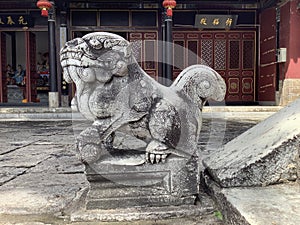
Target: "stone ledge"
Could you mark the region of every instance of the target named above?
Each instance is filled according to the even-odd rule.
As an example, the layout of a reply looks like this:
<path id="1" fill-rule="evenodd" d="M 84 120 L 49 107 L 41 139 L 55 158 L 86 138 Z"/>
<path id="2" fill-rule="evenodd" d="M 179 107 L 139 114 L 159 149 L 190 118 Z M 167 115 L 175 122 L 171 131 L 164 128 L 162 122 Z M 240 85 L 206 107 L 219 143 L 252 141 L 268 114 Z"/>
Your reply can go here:
<path id="1" fill-rule="evenodd" d="M 209 113 L 210 112 L 276 112 L 283 108 L 282 106 L 206 106 L 203 108 L 203 112 Z"/>
<path id="2" fill-rule="evenodd" d="M 256 186 L 262 186 L 281 182 L 292 181 L 299 179 L 299 156 L 300 130 L 299 126 L 300 122 L 300 99 L 299 99 L 269 118 L 253 127 L 241 135 L 229 142 L 223 147 L 212 152 L 210 156 L 204 160 L 204 164 L 207 170 L 213 178 L 220 186 L 225 187 Z"/>
<path id="3" fill-rule="evenodd" d="M 269 225 L 296 225 L 300 224 L 300 184 L 296 182 L 292 182 L 288 184 L 274 185 L 266 187 L 223 188 L 218 187 L 215 183 L 208 179 L 206 181 L 209 189 L 220 207 L 226 223 L 232 225 L 260 225 L 264 224 Z"/>
<path id="4" fill-rule="evenodd" d="M 276 112 L 283 108 L 280 106 L 205 106 L 203 109 L 204 114 L 205 113 L 220 112 Z M 72 113 L 72 111 L 71 107 L 62 107 L 54 108 L 44 107 L 40 107 L 36 106 L 32 107 L 24 105 L 25 106 L 19 107 L 6 107 L 4 106 L 0 107 L 0 114 L 13 113 Z"/>
<path id="5" fill-rule="evenodd" d="M 21 107 L 17 107 L 0 107 L 0 114 L 11 114 L 30 113 L 72 113 L 72 109 L 69 107 L 47 108 L 49 107 L 25 107 L 27 106 Z"/>
<path id="6" fill-rule="evenodd" d="M 125 221 L 148 220 L 159 220 L 171 218 L 195 217 L 208 215 L 213 213 L 214 208 L 206 206 L 207 207 L 195 206 L 169 206 L 165 207 L 155 207 L 133 208 L 122 209 L 104 210 L 93 210 L 79 211 L 71 214 L 71 222 L 105 221 L 109 222 L 118 221 Z"/>
<path id="7" fill-rule="evenodd" d="M 86 120 L 80 113 L 76 112 L 72 112 L 71 108 L 59 108 L 37 107 L 28 107 L 10 108 L 6 108 L 0 107 L 0 120 L 14 120 L 12 121 L 21 120 L 23 121 L 40 120 Z M 204 108 L 202 115 L 203 119 L 204 118 L 239 119 L 240 118 L 250 120 L 259 120 L 264 119 L 270 116 L 276 112 L 281 108 L 278 107 L 272 108 L 268 108 L 264 107 L 255 109 L 254 108 L 240 107 L 236 108 L 232 107 L 220 107 L 222 108 L 214 107 Z"/>

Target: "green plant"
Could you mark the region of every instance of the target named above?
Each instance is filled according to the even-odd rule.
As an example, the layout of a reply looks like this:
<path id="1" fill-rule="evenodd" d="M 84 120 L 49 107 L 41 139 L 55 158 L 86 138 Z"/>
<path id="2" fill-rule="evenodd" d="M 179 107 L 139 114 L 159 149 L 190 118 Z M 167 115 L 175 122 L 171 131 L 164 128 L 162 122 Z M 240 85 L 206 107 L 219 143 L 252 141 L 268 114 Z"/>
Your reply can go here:
<path id="1" fill-rule="evenodd" d="M 219 220 L 223 220 L 223 216 L 221 212 L 219 211 L 215 211 L 214 214 L 214 216 L 218 218 Z"/>

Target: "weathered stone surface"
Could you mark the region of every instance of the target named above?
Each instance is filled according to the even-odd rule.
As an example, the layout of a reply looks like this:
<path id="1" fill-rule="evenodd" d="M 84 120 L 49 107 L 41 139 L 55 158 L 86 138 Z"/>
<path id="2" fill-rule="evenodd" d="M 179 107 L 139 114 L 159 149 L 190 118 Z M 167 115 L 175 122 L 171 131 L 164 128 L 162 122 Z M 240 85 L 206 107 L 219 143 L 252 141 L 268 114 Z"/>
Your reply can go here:
<path id="1" fill-rule="evenodd" d="M 213 178 L 217 182 L 223 187 L 246 186 L 262 186 L 289 181 L 294 181 L 300 177 L 299 170 L 300 118 L 300 98 L 298 100 L 255 126 L 228 143 L 222 148 L 212 152 L 209 158 L 205 159 L 204 162 L 208 172 Z"/>
<path id="2" fill-rule="evenodd" d="M 3 142 L 13 142 L 15 138 L 24 136 L 27 142 L 26 147 L 29 152 L 23 151 L 23 157 L 25 162 L 32 154 L 34 159 L 36 154 L 49 154 L 43 161 L 34 161 L 38 163 L 29 168 L 21 168 L 17 167 L 20 163 L 20 159 L 12 156 L 10 166 L 0 168 L 0 173 L 13 174 L 14 178 L 5 183 L 5 188 L 0 188 L 1 207 L 0 220 L 0 224 L 10 225 L 14 224 L 27 225 L 49 224 L 54 225 L 62 225 L 66 224 L 71 225 L 106 225 L 108 222 L 94 221 L 70 222 L 68 215 L 73 214 L 78 215 L 77 219 L 84 218 L 90 211 L 80 211 L 80 215 L 85 215 L 81 217 L 75 212 L 79 207 L 83 206 L 85 201 L 85 193 L 83 188 L 89 185 L 84 175 L 84 167 L 76 157 L 74 150 L 74 139 L 72 125 L 72 121 L 39 121 L 15 122 L 12 121 L 8 122 L 0 122 L 0 133 L 4 133 L 9 130 L 13 130 L 6 138 Z M 171 219 L 151 220 L 144 220 L 147 216 L 144 208 L 140 210 L 141 215 L 136 214 L 136 218 L 141 218 L 139 221 L 118 222 L 111 223 L 117 225 L 149 225 L 154 223 L 163 225 L 168 224 L 178 224 L 190 225 L 201 224 L 209 225 L 224 224 L 218 220 L 212 213 L 217 210 L 212 202 L 208 202 L 202 199 L 204 195 L 201 191 L 200 204 L 193 209 L 176 207 L 168 210 L 159 208 L 161 215 Z M 246 129 L 247 123 L 235 123 L 227 122 L 228 133 L 226 139 L 231 137 L 231 131 L 237 132 L 234 127 Z M 104 210 L 100 213 L 118 215 L 118 217 L 129 218 L 126 214 L 127 210 L 123 210 L 123 215 L 120 209 L 113 210 Z M 203 128 L 201 132 L 210 133 L 210 120 L 205 120 Z M 85 127 L 81 120 L 76 123 L 74 129 L 76 132 Z M 57 148 L 53 151 L 50 149 L 56 144 L 62 148 Z M 200 210 L 191 216 L 191 210 Z M 19 145 L 17 150 L 22 150 L 23 145 Z M 35 151 L 30 150 L 30 145 L 34 146 Z M 16 167 L 14 165 L 14 160 L 17 160 Z M 145 189 L 144 195 L 147 195 L 147 190 Z M 184 218 L 175 218 L 178 215 Z M 140 212 L 136 208 L 134 212 Z M 153 218 L 157 218 L 155 212 Z M 119 196 L 123 193 L 121 189 Z M 103 191 L 108 190 L 107 186 Z M 8 185 L 11 181 L 13 185 Z M 174 213 L 169 213 L 167 212 L 174 211 Z M 38 134 L 41 129 L 41 135 Z M 117 216 L 111 216 L 112 219 Z M 29 135 L 34 133 L 35 136 Z M 21 172 L 25 169 L 25 173 Z M 84 179 L 84 183 L 80 182 Z M 35 198 L 37 202 L 33 201 Z"/>
<path id="3" fill-rule="evenodd" d="M 7 124 L 8 130 L 2 125 L 1 130 L 7 137 L 7 142 L 12 143 L 13 148 L 8 151 L 3 151 L 0 155 L 0 215 L 4 214 L 11 215 L 30 215 L 34 214 L 39 215 L 45 214 L 60 215 L 67 214 L 84 206 L 84 199 L 88 190 L 88 183 L 84 173 L 85 167 L 77 158 L 74 151 L 74 145 L 70 145 L 74 140 L 71 122 L 51 122 L 53 123 L 43 122 L 39 123 L 33 122 L 24 126 L 22 122 L 17 123 L 11 122 Z"/>
<path id="4" fill-rule="evenodd" d="M 3 185 L 0 188 L 0 213 L 5 214 L 52 214 L 59 215 L 72 212 L 84 206 L 84 199 L 88 190 L 88 184 L 84 172 L 85 166 L 76 158 L 75 154 L 63 148 L 55 149 L 53 145 L 49 145 L 47 149 L 42 150 L 39 148 L 31 147 L 27 147 L 11 153 L 12 157 L 8 157 L 9 154 L 3 155 L 7 160 L 3 162 L 0 161 L 1 173 L 5 173 Z M 6 167 L 1 166 L 5 162 Z M 21 155 L 26 156 L 21 158 Z"/>
<path id="5" fill-rule="evenodd" d="M 220 188 L 213 182 L 206 181 L 223 214 L 226 224 L 235 225 L 260 225 L 264 224 L 277 225 L 296 225 L 300 224 L 300 184 L 296 182 L 291 183 L 267 186 L 268 187 L 251 187 L 229 188 Z"/>
<path id="6" fill-rule="evenodd" d="M 167 223 L 162 219 L 172 218 L 189 217 L 196 217 L 201 218 L 201 216 L 206 215 L 213 212 L 211 207 L 191 206 L 169 206 L 167 207 L 158 207 L 138 208 L 134 208 L 111 210 L 94 210 L 77 212 L 71 215 L 71 220 L 75 222 L 80 221 L 116 221 L 122 221 L 122 224 L 127 224 L 126 221 L 130 221 L 130 223 L 135 224 L 134 220 L 139 220 L 138 224 L 153 224 L 153 220 L 158 221 L 163 221 L 162 225 Z M 176 224 L 176 221 L 169 220 L 170 224 Z M 219 224 L 215 218 L 212 224 Z M 184 221 L 184 224 L 190 224 L 186 221 Z"/>
<path id="7" fill-rule="evenodd" d="M 13 179 L 22 174 L 26 172 L 25 171 L 29 168 L 25 168 L 19 167 L 15 168 L 14 166 L 9 167 L 7 166 L 5 167 L 1 166 L 0 169 L 0 185 L 4 184 L 4 183 L 8 182 Z"/>
<path id="8" fill-rule="evenodd" d="M 194 205 L 196 197 L 199 192 L 199 169 L 198 164 L 199 158 L 193 157 L 187 160 L 182 158 L 170 157 L 166 163 L 153 166 L 152 164 L 146 164 L 139 166 L 123 166 L 101 163 L 88 165 L 87 176 L 91 185 L 91 189 L 88 195 L 87 202 L 87 209 L 95 209 L 99 208 L 103 209 L 135 207 L 165 206 L 170 205 Z"/>
<path id="9" fill-rule="evenodd" d="M 78 209 L 83 206 L 84 201 L 83 199 L 88 189 L 88 184 L 85 176 L 83 173 L 73 174 L 61 174 L 49 173 L 43 172 L 45 173 L 34 173 L 26 174 L 17 177 L 13 180 L 5 184 L 0 187 L 0 214 L 47 214 L 60 215 L 71 212 Z"/>
<path id="10" fill-rule="evenodd" d="M 22 137 L 23 133 L 32 133 L 31 129 L 37 134 L 41 128 L 42 136 L 34 136 L 28 137 L 26 134 L 26 139 L 29 143 L 32 139 L 40 146 L 36 151 L 44 149 L 50 154 L 45 161 L 40 162 L 38 165 L 31 168 L 26 168 L 26 179 L 33 174 L 38 180 L 42 177 L 35 174 L 43 173 L 43 179 L 50 180 L 57 176 L 47 175 L 47 170 L 51 173 L 59 173 L 62 182 L 69 181 L 64 184 L 72 186 L 69 190 L 75 190 L 75 186 L 81 187 L 82 183 L 70 182 L 74 179 L 68 174 L 78 174 L 81 170 L 77 163 L 75 154 L 72 150 L 73 136 L 72 129 L 68 130 L 72 125 L 71 121 L 60 121 L 40 122 L 32 121 L 30 122 L 0 122 L 0 133 L 5 133 L 6 130 L 14 129 L 13 135 L 8 135 L 4 141 L 9 142 L 13 141 L 15 137 Z M 67 217 L 59 218 L 52 216 L 47 216 L 43 214 L 37 213 L 37 215 L 28 215 L 37 211 L 37 204 L 33 201 L 32 211 L 26 211 L 21 208 L 23 204 L 28 205 L 27 209 L 30 210 L 28 202 L 18 201 L 17 209 L 22 209 L 17 212 L 6 207 L 11 207 L 12 203 L 5 204 L 4 199 L 1 199 L 1 212 L 11 213 L 11 216 L 0 213 L 0 224 L 18 224 L 23 225 L 39 223 L 58 225 L 69 224 L 80 225 L 106 225 L 107 222 L 94 221 L 70 222 Z M 182 211 L 177 215 L 185 217 L 181 219 L 177 218 L 156 220 L 155 213 L 153 220 L 146 220 L 112 223 L 118 225 L 148 225 L 159 224 L 164 225 L 168 224 L 177 225 L 194 225 L 202 224 L 209 225 L 224 224 L 216 219 L 212 212 L 217 210 L 213 204 L 209 204 L 206 206 L 213 210 L 203 214 L 194 216 L 189 214 L 190 208 L 186 209 L 187 213 L 176 208 L 173 211 Z M 211 130 L 214 129 L 218 130 L 223 127 L 225 122 L 226 130 L 224 140 L 226 142 L 236 136 L 243 131 L 254 125 L 253 121 L 249 122 L 250 117 L 246 120 L 238 118 L 238 113 L 235 121 L 214 121 L 220 123 L 220 126 L 212 126 L 211 122 L 214 118 L 204 119 L 204 125 L 201 131 L 201 146 L 205 146 L 209 139 L 210 134 L 214 135 Z M 32 179 L 32 188 L 34 183 L 41 191 L 36 191 L 37 197 L 46 196 L 43 192 L 44 186 L 49 183 L 54 186 L 44 188 L 48 190 L 54 188 L 56 193 L 60 193 L 59 201 L 72 202 L 74 195 L 68 193 L 68 188 L 63 186 L 57 181 L 58 188 L 62 187 L 61 192 L 57 191 L 54 182 L 42 182 Z M 110 213 L 111 218 L 121 217 L 128 218 L 126 213 L 132 212 L 125 209 L 122 214 L 120 209 L 95 211 L 80 211 L 81 218 L 75 211 L 74 207 L 70 214 L 75 214 L 78 220 L 88 217 L 87 214 L 95 216 L 93 218 Z M 11 190 L 15 190 L 11 194 L 16 196 L 19 189 L 22 192 L 25 188 L 23 184 L 24 179 L 19 179 L 7 182 L 14 181 L 14 187 L 10 186 Z M 52 152 L 51 147 L 55 143 L 61 144 L 65 141 L 64 145 L 67 149 L 63 148 L 59 151 Z M 159 207 L 161 214 L 167 218 L 176 217 L 175 213 L 168 213 Z M 49 204 L 49 215 L 54 210 L 50 207 L 57 198 L 53 193 L 50 203 L 44 202 L 45 204 Z M 136 213 L 136 218 L 142 219 L 145 214 L 145 209 L 139 211 L 136 208 L 134 212 L 141 212 L 140 217 Z M 200 199 L 200 205 L 195 207 L 203 208 L 206 203 Z M 6 198 L 7 201 L 14 201 L 18 198 L 11 195 L 11 198 Z M 6 168 L 12 172 L 14 171 L 13 160 L 10 168 Z M 25 155 L 30 157 L 30 154 L 35 154 L 35 151 L 30 151 Z M 83 128 L 82 124 L 78 124 L 78 130 Z M 78 197 L 81 189 L 78 188 L 79 192 L 75 193 Z M 6 171 L 3 166 L 0 171 Z M 75 205 L 80 202 L 75 199 Z M 3 193 L 8 194 L 8 192 L 1 192 L 0 197 Z M 74 173 L 71 171 L 74 164 Z M 23 200 L 31 199 L 29 196 Z M 54 135 L 48 135 L 47 131 Z M 70 132 L 68 138 L 66 132 Z M 65 205 L 67 209 L 71 205 Z M 35 138 L 40 139 L 37 143 Z M 41 212 L 47 213 L 47 210 Z M 113 211 L 115 216 L 111 215 Z M 66 175 L 64 179 L 62 175 Z M 32 196 L 35 200 L 36 196 Z M 221 118 L 228 118 L 224 116 Z M 25 212 L 24 216 L 21 215 Z"/>
<path id="11" fill-rule="evenodd" d="M 111 33 L 101 32 L 95 32 L 67 42 L 61 51 L 61 63 L 66 81 L 76 83 L 76 95 L 71 105 L 93 124 L 81 132 L 77 139 L 77 148 L 80 158 L 92 170 L 87 170 L 88 179 L 93 185 L 88 199 L 87 208 L 114 208 L 119 207 L 194 204 L 195 196 L 198 192 L 199 176 L 199 169 L 197 151 L 197 145 L 202 122 L 201 113 L 202 107 L 209 98 L 220 102 L 224 99 L 226 88 L 224 80 L 216 71 L 205 65 L 195 65 L 184 69 L 170 87 L 163 86 L 146 74 L 138 64 L 134 58 L 130 43 L 120 36 Z M 136 192 L 119 187 L 125 196 L 120 196 L 118 201 L 112 194 L 107 198 L 101 195 L 103 179 L 98 179 L 100 175 L 109 180 L 124 185 L 137 186 Z M 137 187 L 153 185 L 153 196 L 139 196 L 143 191 Z M 161 194 L 156 192 L 161 183 L 166 183 L 164 187 L 167 193 Z M 96 196 L 93 190 L 94 182 L 98 185 Z M 135 194 L 128 198 L 127 194 Z M 160 172 L 161 176 L 156 177 Z M 125 180 L 129 184 L 124 184 Z"/>
<path id="12" fill-rule="evenodd" d="M 211 98 L 220 101 L 224 98 L 226 87 L 224 80 L 215 70 L 203 65 L 195 65 L 187 68 L 180 74 L 171 87 L 162 86 L 144 72 L 140 67 L 133 56 L 129 42 L 115 34 L 103 32 L 89 33 L 81 38 L 77 38 L 67 42 L 61 51 L 61 62 L 64 73 L 64 77 L 67 82 L 75 82 L 77 91 L 76 96 L 73 100 L 73 107 L 77 109 L 88 119 L 94 122 L 93 126 L 82 132 L 78 139 L 78 149 L 83 162 L 92 163 L 110 154 L 111 143 L 114 142 L 115 132 L 126 130 L 128 134 L 145 142 L 143 148 L 147 160 L 152 163 L 161 161 L 171 154 L 183 156 L 190 156 L 194 154 L 201 126 L 201 109 L 206 100 Z"/>

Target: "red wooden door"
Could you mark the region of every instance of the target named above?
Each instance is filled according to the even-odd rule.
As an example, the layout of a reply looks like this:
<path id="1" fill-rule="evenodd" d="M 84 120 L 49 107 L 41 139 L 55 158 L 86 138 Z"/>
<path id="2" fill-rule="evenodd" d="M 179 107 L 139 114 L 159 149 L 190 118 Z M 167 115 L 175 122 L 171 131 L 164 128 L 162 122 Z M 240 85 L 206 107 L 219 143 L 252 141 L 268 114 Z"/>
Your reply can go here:
<path id="1" fill-rule="evenodd" d="M 270 8 L 263 11 L 260 16 L 260 25 L 261 23 L 260 30 L 260 70 L 258 78 L 258 101 L 275 101 L 276 81 L 276 12 L 275 8 Z"/>
<path id="2" fill-rule="evenodd" d="M 28 102 L 36 102 L 37 100 L 37 85 L 36 87 L 37 82 L 36 61 L 36 41 L 35 34 L 31 32 L 27 31 L 25 32 L 26 50 L 26 98 Z"/>
<path id="3" fill-rule="evenodd" d="M 190 65 L 199 63 L 208 65 L 220 73 L 226 82 L 227 86 L 227 91 L 225 99 L 228 102 L 251 102 L 255 101 L 255 65 L 256 61 L 255 50 L 255 46 L 256 36 L 254 31 L 233 32 L 229 31 L 221 31 L 219 32 L 207 31 L 201 32 L 173 32 L 174 47 L 173 76 L 175 79 L 181 71 L 183 69 Z"/>
<path id="4" fill-rule="evenodd" d="M 2 32 L 0 32 L 0 40 L 1 44 L 0 51 L 0 58 L 1 62 L 0 67 L 0 102 L 7 102 L 7 91 L 6 74 L 6 63 L 7 65 L 6 56 L 6 35 Z"/>
<path id="5" fill-rule="evenodd" d="M 132 47 L 133 53 L 136 59 L 140 65 L 145 71 L 147 74 L 156 79 L 157 79 L 158 75 L 158 61 L 157 63 L 158 55 L 158 51 L 157 32 L 130 32 L 129 35 L 129 40 L 132 44 Z"/>

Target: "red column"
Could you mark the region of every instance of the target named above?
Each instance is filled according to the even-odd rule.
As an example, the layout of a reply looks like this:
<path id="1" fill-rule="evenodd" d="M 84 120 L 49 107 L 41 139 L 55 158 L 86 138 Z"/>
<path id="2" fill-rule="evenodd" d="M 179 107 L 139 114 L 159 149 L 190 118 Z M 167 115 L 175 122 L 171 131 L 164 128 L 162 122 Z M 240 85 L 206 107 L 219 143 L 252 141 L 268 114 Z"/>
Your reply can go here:
<path id="1" fill-rule="evenodd" d="M 280 96 L 280 105 L 286 105 L 294 101 L 300 97 L 300 39 L 300 27 L 299 23 L 300 19 L 300 11 L 298 8 L 299 0 L 291 0 L 280 6 L 280 25 L 279 48 L 286 48 L 287 52 L 286 56 L 286 62 L 281 63 L 279 64 L 280 82 L 280 87 L 279 92 Z"/>
<path id="2" fill-rule="evenodd" d="M 284 11 L 284 16 L 283 14 L 282 17 L 289 17 L 289 39 L 287 45 L 287 58 L 286 73 L 285 78 L 292 79 L 300 79 L 300 25 L 300 9 L 298 9 L 298 0 L 294 0 L 289 2 L 289 11 Z M 286 35 L 283 33 L 281 33 L 281 37 L 282 36 Z M 288 24 L 282 24 L 282 26 L 284 26 L 288 25 Z M 285 15 L 287 13 L 290 15 Z"/>

